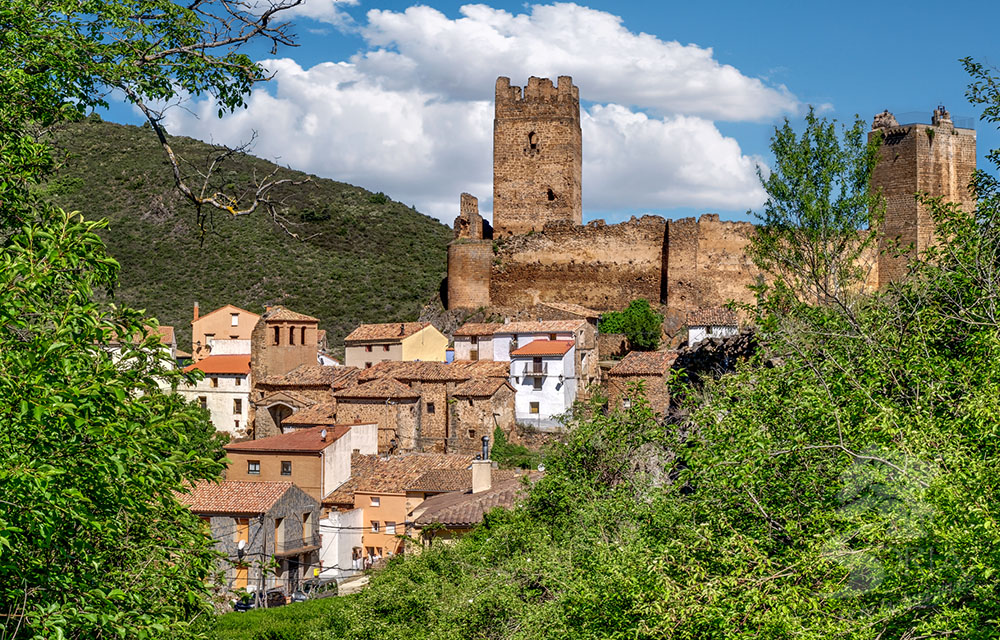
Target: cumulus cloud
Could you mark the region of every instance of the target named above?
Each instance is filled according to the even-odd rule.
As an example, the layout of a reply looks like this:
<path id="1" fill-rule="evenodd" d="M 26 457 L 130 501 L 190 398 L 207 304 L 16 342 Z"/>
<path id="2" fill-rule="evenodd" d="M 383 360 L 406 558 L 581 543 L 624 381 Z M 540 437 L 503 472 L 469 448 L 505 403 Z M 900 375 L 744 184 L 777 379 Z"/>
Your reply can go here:
<path id="1" fill-rule="evenodd" d="M 305 18 L 337 26 L 346 26 L 352 24 L 350 16 L 343 11 L 341 7 L 358 5 L 358 0 L 308 0 L 286 10 L 279 14 L 282 20 L 297 18 Z"/>
<path id="2" fill-rule="evenodd" d="M 265 62 L 276 78 L 253 94 L 247 109 L 218 120 L 212 102 L 204 100 L 170 112 L 167 123 L 172 132 L 236 145 L 258 132 L 255 154 L 299 169 L 381 191 L 449 223 L 457 213 L 459 192 L 467 191 L 479 196 L 483 211 L 490 211 L 493 86 L 497 75 L 509 75 L 514 83 L 524 84 L 529 76 L 572 75 L 584 99 L 594 103 L 583 112 L 585 210 L 696 208 L 738 210 L 759 205 L 764 200 L 754 172 L 761 159 L 743 154 L 736 140 L 723 136 L 713 121 L 771 118 L 798 108 L 798 102 L 784 87 L 771 87 L 713 59 L 711 49 L 663 41 L 651 35 L 627 31 L 617 16 L 572 4 L 533 6 L 517 15 L 482 5 L 463 6 L 460 19 L 452 19 L 429 7 L 412 7 L 402 12 L 370 11 L 362 32 L 369 48 L 346 61 L 330 61 L 306 69 L 290 58 Z M 337 1 L 326 0 L 326 7 L 336 11 Z"/>

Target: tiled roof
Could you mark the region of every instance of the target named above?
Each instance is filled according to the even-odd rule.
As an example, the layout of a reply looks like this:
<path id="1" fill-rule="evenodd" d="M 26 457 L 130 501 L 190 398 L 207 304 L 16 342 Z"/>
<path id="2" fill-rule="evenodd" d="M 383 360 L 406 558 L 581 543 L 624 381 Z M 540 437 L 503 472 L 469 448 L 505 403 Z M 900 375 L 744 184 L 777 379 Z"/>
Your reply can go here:
<path id="1" fill-rule="evenodd" d="M 290 386 L 294 387 L 301 386 L 331 386 L 334 378 L 338 373 L 339 367 L 315 365 L 301 365 L 282 375 L 275 375 L 267 376 L 261 383 L 265 385 L 277 387 Z"/>
<path id="2" fill-rule="evenodd" d="M 664 376 L 678 356 L 676 351 L 663 351 L 647 352 L 633 351 L 607 372 L 609 376 L 626 376 L 649 375 Z"/>
<path id="3" fill-rule="evenodd" d="M 431 382 L 464 381 L 474 377 L 501 377 L 506 379 L 509 375 L 509 362 L 485 361 L 459 361 L 451 363 L 411 361 L 381 361 L 359 373 L 359 380 L 364 381 L 380 378 L 389 378 L 408 381 L 415 380 Z"/>
<path id="4" fill-rule="evenodd" d="M 176 357 L 179 358 L 191 358 L 192 354 L 188 352 L 178 349 L 175 352 Z"/>
<path id="5" fill-rule="evenodd" d="M 282 420 L 282 425 L 301 425 L 305 426 L 314 425 L 334 425 L 336 422 L 336 403 L 319 403 L 315 405 L 301 409 L 290 416 Z"/>
<path id="6" fill-rule="evenodd" d="M 571 303 L 549 302 L 542 303 L 542 305 L 561 311 L 585 318 L 600 318 L 601 312 L 576 304 Z"/>
<path id="7" fill-rule="evenodd" d="M 260 317 L 259 315 L 248 311 L 230 304 L 229 304 L 199 316 L 198 320 L 193 320 L 192 324 L 219 312 L 228 310 L 230 313 L 235 312 L 241 313 L 253 318 L 255 323 Z"/>
<path id="8" fill-rule="evenodd" d="M 191 510 L 197 513 L 242 514 L 254 515 L 268 512 L 283 495 L 294 486 L 292 482 L 242 482 L 228 481 L 217 483 L 203 481 L 194 485 L 189 493 L 179 493 L 175 494 L 179 501 L 189 506 Z"/>
<path id="9" fill-rule="evenodd" d="M 554 356 L 566 354 L 574 345 L 573 341 L 563 340 L 540 340 L 536 339 L 525 345 L 518 348 L 510 353 L 511 357 L 518 356 Z"/>
<path id="10" fill-rule="evenodd" d="M 465 490 L 472 488 L 472 469 L 461 468 L 463 469 L 433 469 L 424 473 L 407 487 L 407 491 L 431 492 L 447 492 Z M 518 471 L 493 469 L 492 474 L 492 481 L 496 483 L 518 477 Z"/>
<path id="11" fill-rule="evenodd" d="M 498 389 L 505 385 L 510 387 L 508 380 L 504 378 L 494 377 L 496 378 L 472 378 L 456 386 L 451 395 L 457 397 L 489 397 L 494 395 Z"/>
<path id="12" fill-rule="evenodd" d="M 334 397 L 340 399 L 419 399 L 421 396 L 405 385 L 390 377 L 384 377 L 368 381 L 356 386 L 346 388 L 333 393 Z"/>
<path id="13" fill-rule="evenodd" d="M 318 319 L 304 314 L 293 311 L 282 306 L 275 306 L 265 313 L 265 320 L 274 321 L 316 322 L 318 323 Z"/>
<path id="14" fill-rule="evenodd" d="M 687 326 L 727 326 L 738 327 L 737 315 L 732 310 L 721 307 L 714 307 L 712 308 L 703 308 L 688 313 L 687 318 Z"/>
<path id="15" fill-rule="evenodd" d="M 501 323 L 478 323 L 470 322 L 464 324 L 455 331 L 453 336 L 492 336 L 495 331 L 504 325 Z"/>
<path id="16" fill-rule="evenodd" d="M 322 502 L 326 505 L 337 504 L 354 506 L 354 493 L 357 487 L 359 479 L 364 478 L 372 473 L 378 459 L 378 455 L 368 455 L 352 452 L 351 459 L 351 474 L 350 478 L 325 497 Z"/>
<path id="17" fill-rule="evenodd" d="M 356 492 L 381 493 L 403 493 L 414 484 L 417 479 L 430 470 L 445 469 L 466 469 L 475 457 L 469 454 L 413 453 L 403 454 L 386 459 L 378 458 L 369 473 L 357 479 Z"/>
<path id="18" fill-rule="evenodd" d="M 161 343 L 167 345 L 171 345 L 175 343 L 175 332 L 173 326 L 165 325 L 161 325 L 151 332 L 159 334 Z"/>
<path id="19" fill-rule="evenodd" d="M 250 361 L 251 357 L 248 353 L 240 355 L 212 355 L 194 364 L 185 367 L 184 371 L 189 372 L 196 369 L 208 374 L 250 374 Z"/>
<path id="20" fill-rule="evenodd" d="M 336 367 L 338 370 L 334 377 L 331 386 L 334 391 L 352 386 L 357 384 L 360 369 L 353 367 L 341 366 Z"/>
<path id="21" fill-rule="evenodd" d="M 223 448 L 228 451 L 247 452 L 295 452 L 299 453 L 318 452 L 328 447 L 350 431 L 351 425 L 338 425 L 330 427 L 319 426 L 306 429 L 296 429 L 290 432 L 256 440 L 252 440 L 228 444 Z M 321 437 L 324 430 L 327 432 L 325 440 Z"/>
<path id="22" fill-rule="evenodd" d="M 494 334 L 504 334 L 547 333 L 572 332 L 587 324 L 585 320 L 528 321 L 512 322 L 504 325 L 496 330 Z"/>
<path id="23" fill-rule="evenodd" d="M 370 341 L 401 340 L 412 335 L 432 324 L 428 322 L 410 322 L 406 323 L 362 324 L 344 338 L 345 342 L 360 341 Z"/>
<path id="24" fill-rule="evenodd" d="M 167 325 L 161 325 L 157 327 L 146 325 L 145 328 L 147 336 L 157 336 L 161 344 L 171 346 L 175 343 L 175 336 L 174 327 Z M 108 341 L 109 345 L 121 344 L 116 331 L 110 337 Z M 131 342 L 136 345 L 143 340 L 146 336 L 133 336 Z"/>
<path id="25" fill-rule="evenodd" d="M 469 490 L 452 492 L 429 498 L 419 505 L 423 512 L 414 522 L 418 526 L 426 526 L 438 522 L 446 527 L 465 528 L 473 526 L 481 522 L 485 513 L 496 507 L 513 508 L 527 493 L 519 477 L 494 483 L 491 489 L 474 494 Z"/>

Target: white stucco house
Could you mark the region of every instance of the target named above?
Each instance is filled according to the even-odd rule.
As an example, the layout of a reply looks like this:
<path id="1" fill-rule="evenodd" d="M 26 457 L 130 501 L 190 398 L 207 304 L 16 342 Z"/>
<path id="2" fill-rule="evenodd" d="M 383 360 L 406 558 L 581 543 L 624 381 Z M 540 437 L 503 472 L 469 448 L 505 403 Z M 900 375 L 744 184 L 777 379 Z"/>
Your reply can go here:
<path id="1" fill-rule="evenodd" d="M 726 308 L 717 307 L 713 308 L 703 308 L 689 313 L 687 317 L 688 337 L 687 343 L 689 347 L 709 338 L 723 338 L 735 335 L 739 332 L 739 325 L 736 313 Z"/>
<path id="2" fill-rule="evenodd" d="M 576 354 L 575 342 L 571 340 L 554 340 L 546 339 L 533 339 L 509 352 L 511 384 L 516 389 L 515 404 L 515 420 L 543 429 L 559 428 L 556 417 L 567 412 L 572 406 L 577 397 Z"/>
<path id="3" fill-rule="evenodd" d="M 252 382 L 250 375 L 250 354 L 235 354 L 233 355 L 211 355 L 185 368 L 186 373 L 196 369 L 203 372 L 205 377 L 194 385 L 180 385 L 176 391 L 188 401 L 194 401 L 210 412 L 211 420 L 217 431 L 227 432 L 236 438 L 245 436 L 248 425 L 249 401 Z"/>

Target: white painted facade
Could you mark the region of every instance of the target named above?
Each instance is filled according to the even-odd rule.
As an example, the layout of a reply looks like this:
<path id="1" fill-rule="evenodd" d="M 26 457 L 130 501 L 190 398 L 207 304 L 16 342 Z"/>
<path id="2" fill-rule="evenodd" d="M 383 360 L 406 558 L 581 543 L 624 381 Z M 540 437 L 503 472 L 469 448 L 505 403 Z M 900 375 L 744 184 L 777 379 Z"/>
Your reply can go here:
<path id="1" fill-rule="evenodd" d="M 320 520 L 321 548 L 320 552 L 321 578 L 341 579 L 360 573 L 363 568 L 362 550 L 363 508 L 358 508 L 346 511 L 332 510 L 326 518 Z"/>
<path id="2" fill-rule="evenodd" d="M 209 355 L 245 355 L 251 353 L 251 340 L 215 339 L 208 340 Z"/>
<path id="3" fill-rule="evenodd" d="M 378 431 L 378 423 L 352 425 L 347 433 L 335 441 L 324 450 L 322 490 L 323 496 L 327 496 L 350 478 L 351 472 L 351 459 L 352 451 L 356 449 L 362 454 L 369 455 L 377 455 Z"/>
<path id="4" fill-rule="evenodd" d="M 211 420 L 217 431 L 227 432 L 236 437 L 245 437 L 248 424 L 249 402 L 251 383 L 250 374 L 208 374 L 194 385 L 180 385 L 176 391 L 187 400 L 201 404 L 210 412 Z"/>
<path id="5" fill-rule="evenodd" d="M 494 360 L 494 337 L 491 335 L 483 336 L 455 336 L 454 343 L 455 360 Z M 477 357 L 473 357 L 474 353 Z"/>
<path id="6" fill-rule="evenodd" d="M 576 332 L 572 331 L 512 333 L 504 333 L 502 329 L 494 334 L 492 342 L 493 348 L 493 361 L 511 361 L 511 342 L 516 339 L 516 349 L 524 346 L 537 339 L 547 340 L 563 340 L 572 342 L 576 345 Z"/>
<path id="7" fill-rule="evenodd" d="M 577 386 L 575 364 L 575 345 L 562 355 L 544 356 L 515 356 L 510 359 L 511 376 L 509 380 L 516 391 L 515 400 L 515 417 L 517 421 L 543 428 L 560 426 L 554 417 L 566 413 L 572 406 L 577 396 Z M 525 344 L 519 341 L 519 347 Z"/>
<path id="8" fill-rule="evenodd" d="M 721 325 L 694 325 L 688 327 L 688 347 L 692 346 L 708 338 L 724 338 L 736 335 L 739 331 L 738 327 Z"/>

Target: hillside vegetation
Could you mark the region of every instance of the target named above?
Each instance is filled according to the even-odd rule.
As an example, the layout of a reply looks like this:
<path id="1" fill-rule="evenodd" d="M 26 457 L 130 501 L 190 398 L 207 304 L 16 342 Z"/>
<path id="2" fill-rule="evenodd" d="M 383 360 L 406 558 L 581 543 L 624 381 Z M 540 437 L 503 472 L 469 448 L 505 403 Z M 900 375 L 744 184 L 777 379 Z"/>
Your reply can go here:
<path id="1" fill-rule="evenodd" d="M 230 303 L 260 314 L 265 303 L 279 303 L 319 318 L 333 349 L 340 351 L 342 338 L 359 322 L 415 321 L 423 304 L 436 293 L 446 270 L 446 245 L 452 234 L 443 224 L 379 193 L 327 179 L 313 178 L 309 184 L 284 188 L 286 226 L 303 240 L 293 239 L 263 212 L 235 219 L 215 213 L 204 239 L 200 239 L 194 209 L 174 191 L 168 166 L 151 130 L 105 122 L 90 121 L 68 125 L 55 133 L 55 144 L 68 154 L 58 174 L 43 187 L 49 198 L 64 209 L 81 211 L 89 219 L 108 218 L 110 225 L 99 232 L 111 253 L 122 265 L 119 288 L 113 293 L 115 302 L 145 309 L 162 323 L 176 326 L 179 347 L 189 350 L 192 305 L 197 300 L 203 313 Z M 277 168 L 272 163 L 243 154 L 226 166 L 225 180 L 236 185 L 247 184 L 254 172 L 264 176 Z M 174 138 L 171 142 L 182 157 L 201 160 L 210 156 L 210 146 L 188 138 Z M 277 177 L 306 178 L 304 173 L 280 169 Z"/>

